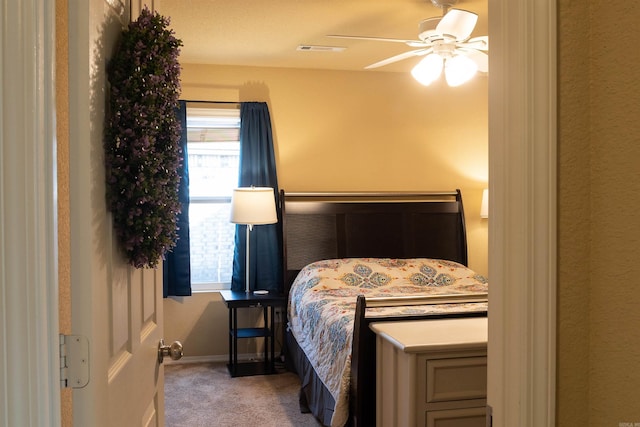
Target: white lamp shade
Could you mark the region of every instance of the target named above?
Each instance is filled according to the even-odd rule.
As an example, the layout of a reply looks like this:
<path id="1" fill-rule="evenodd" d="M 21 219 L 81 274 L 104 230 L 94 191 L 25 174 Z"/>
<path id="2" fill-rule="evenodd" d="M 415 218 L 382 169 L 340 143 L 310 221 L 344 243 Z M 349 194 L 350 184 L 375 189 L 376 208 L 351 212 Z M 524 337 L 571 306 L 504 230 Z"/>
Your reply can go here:
<path id="1" fill-rule="evenodd" d="M 481 206 L 480 213 L 480 217 L 483 218 L 488 218 L 489 214 L 489 196 L 488 189 L 484 189 L 483 192 Z"/>
<path id="2" fill-rule="evenodd" d="M 231 208 L 230 222 L 238 224 L 256 225 L 267 224 L 272 224 L 277 222 L 277 217 L 275 204 L 274 189 L 269 187 L 243 187 L 234 189 L 232 197 Z"/>

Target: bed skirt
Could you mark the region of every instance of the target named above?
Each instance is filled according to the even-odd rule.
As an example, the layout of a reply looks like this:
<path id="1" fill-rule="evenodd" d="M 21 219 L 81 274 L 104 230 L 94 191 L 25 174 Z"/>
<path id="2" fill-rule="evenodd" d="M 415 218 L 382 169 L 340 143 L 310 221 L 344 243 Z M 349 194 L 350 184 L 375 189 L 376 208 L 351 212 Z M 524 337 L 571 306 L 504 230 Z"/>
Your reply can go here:
<path id="1" fill-rule="evenodd" d="M 301 381 L 300 398 L 300 408 L 301 412 L 306 413 L 310 412 L 325 426 L 330 426 L 335 406 L 335 400 L 323 383 L 316 374 L 313 367 L 291 333 L 287 330 L 286 335 L 288 358 L 287 368 L 295 372 L 299 377 Z"/>

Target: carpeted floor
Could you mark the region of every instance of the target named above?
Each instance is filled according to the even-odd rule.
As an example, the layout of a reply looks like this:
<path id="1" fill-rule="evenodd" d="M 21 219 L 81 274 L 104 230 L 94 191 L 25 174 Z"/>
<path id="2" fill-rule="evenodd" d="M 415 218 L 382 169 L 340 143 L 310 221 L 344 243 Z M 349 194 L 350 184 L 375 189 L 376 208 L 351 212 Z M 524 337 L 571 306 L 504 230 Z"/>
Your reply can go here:
<path id="1" fill-rule="evenodd" d="M 166 427 L 222 427 L 249 426 L 282 427 L 286 426 L 305 427 L 317 427 L 322 425 L 311 415 L 299 413 L 298 394 L 300 383 L 297 375 L 287 372 L 271 375 L 264 375 L 230 378 L 225 363 L 195 363 L 169 365 L 165 366 L 165 419 Z"/>

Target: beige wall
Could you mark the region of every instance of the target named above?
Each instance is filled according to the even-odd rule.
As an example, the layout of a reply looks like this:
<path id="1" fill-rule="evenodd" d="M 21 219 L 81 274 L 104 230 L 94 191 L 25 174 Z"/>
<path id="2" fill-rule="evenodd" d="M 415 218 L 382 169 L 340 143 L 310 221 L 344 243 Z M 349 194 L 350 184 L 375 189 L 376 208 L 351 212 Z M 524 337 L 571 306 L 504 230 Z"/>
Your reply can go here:
<path id="1" fill-rule="evenodd" d="M 558 309 L 557 408 L 558 426 L 589 426 L 589 362 L 589 303 L 590 245 L 589 241 L 590 219 L 589 205 L 590 195 L 589 169 L 590 165 L 589 138 L 589 71 L 583 64 L 588 55 L 588 44 L 584 42 L 588 37 L 589 26 L 586 17 L 589 2 L 574 2 L 560 8 L 559 80 L 558 187 Z"/>
<path id="2" fill-rule="evenodd" d="M 228 342 L 229 334 L 228 311 L 218 292 L 196 293 L 188 297 L 174 297 L 166 299 L 164 303 L 165 329 L 165 342 L 172 342 L 178 339 L 183 344 L 185 359 L 197 360 L 200 358 L 226 361 L 228 357 Z M 238 311 L 239 327 L 250 327 L 259 325 L 262 321 L 262 312 L 260 308 L 245 308 Z M 263 351 L 265 340 L 243 339 L 238 341 L 238 355 L 254 355 Z M 281 348 L 281 340 L 277 338 L 276 343 L 277 349 Z M 281 325 L 276 325 L 278 331 Z"/>
<path id="3" fill-rule="evenodd" d="M 591 240 L 590 327 L 589 353 L 590 359 L 589 373 L 590 423 L 594 426 L 614 424 L 621 421 L 640 423 L 640 262 L 640 82 L 639 78 L 640 52 L 636 48 L 629 56 L 628 47 L 640 45 L 640 5 L 636 2 L 615 1 L 609 4 L 593 1 L 590 8 L 591 44 L 590 68 L 592 89 L 590 93 L 591 155 L 591 195 L 590 202 Z M 624 34 L 625 43 L 619 43 L 620 34 Z"/>
<path id="4" fill-rule="evenodd" d="M 559 184 L 558 355 L 558 426 L 617 426 L 621 423 L 640 423 L 640 264 L 637 259 L 640 242 L 640 85 L 638 70 L 640 53 L 628 47 L 640 44 L 640 5 L 636 2 L 615 1 L 611 2 L 559 0 L 559 7 Z"/>
<path id="5" fill-rule="evenodd" d="M 290 190 L 434 190 L 462 188 L 470 215 L 478 210 L 480 193 L 487 181 L 487 79 L 479 77 L 473 83 L 454 89 L 441 84 L 428 88 L 420 86 L 407 74 L 368 72 L 350 72 L 194 65 L 184 65 L 182 73 L 183 99 L 268 102 L 272 119 L 280 187 Z"/>
<path id="6" fill-rule="evenodd" d="M 479 77 L 469 84 L 451 89 L 443 83 L 427 88 L 419 85 L 406 73 L 352 72 L 196 65 L 184 64 L 182 74 L 182 99 L 191 100 L 228 101 L 263 101 L 268 103 L 271 115 L 280 188 L 290 191 L 371 190 L 406 191 L 462 189 L 466 217 L 470 268 L 487 275 L 487 222 L 479 218 L 481 194 L 486 185 L 488 172 L 487 78 Z M 165 338 L 169 340 L 184 340 L 186 356 L 227 355 L 227 311 L 216 292 L 177 300 L 167 300 L 165 304 Z"/>

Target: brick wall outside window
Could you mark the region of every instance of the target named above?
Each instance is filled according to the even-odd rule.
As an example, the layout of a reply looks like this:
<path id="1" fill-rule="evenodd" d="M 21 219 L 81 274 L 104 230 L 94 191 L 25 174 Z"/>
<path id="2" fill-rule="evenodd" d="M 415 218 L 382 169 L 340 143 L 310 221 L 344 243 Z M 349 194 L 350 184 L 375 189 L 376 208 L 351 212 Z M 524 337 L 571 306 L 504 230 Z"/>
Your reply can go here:
<path id="1" fill-rule="evenodd" d="M 192 283 L 230 283 L 231 279 L 233 258 L 235 225 L 229 222 L 229 215 L 230 203 L 196 203 L 190 205 L 190 236 Z"/>

